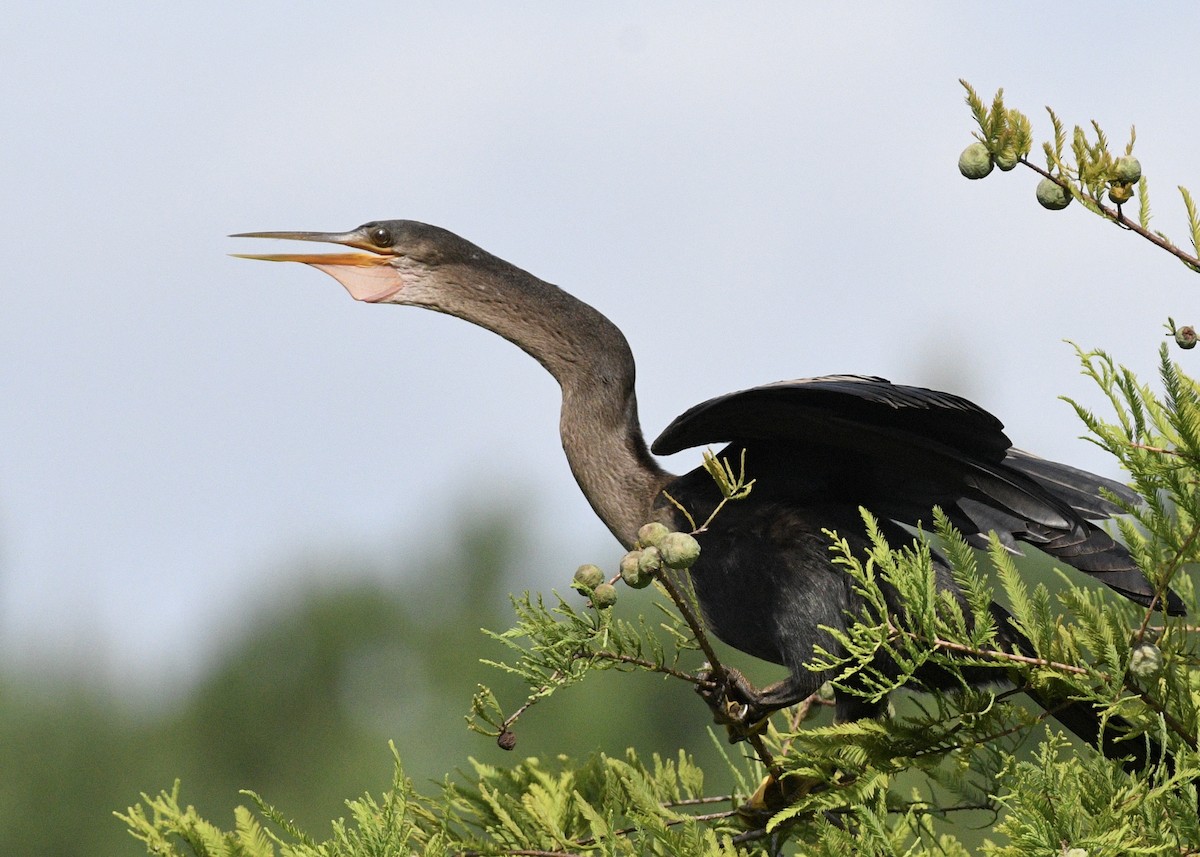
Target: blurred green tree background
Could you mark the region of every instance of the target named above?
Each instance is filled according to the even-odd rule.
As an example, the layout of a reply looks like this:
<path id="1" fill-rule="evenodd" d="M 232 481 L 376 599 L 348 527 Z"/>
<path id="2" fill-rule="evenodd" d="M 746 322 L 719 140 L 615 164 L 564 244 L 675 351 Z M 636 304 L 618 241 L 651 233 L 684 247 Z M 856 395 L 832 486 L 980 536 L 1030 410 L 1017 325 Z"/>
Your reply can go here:
<path id="1" fill-rule="evenodd" d="M 274 603 L 248 606 L 239 631 L 221 647 L 208 672 L 184 691 L 164 690 L 164 701 L 138 699 L 86 676 L 66 680 L 0 672 L 0 854 L 35 854 L 53 857 L 144 854 L 112 812 L 127 807 L 141 791 L 156 792 L 182 778 L 185 799 L 218 824 L 232 824 L 232 807 L 245 802 L 238 789 L 254 789 L 316 835 L 326 832 L 329 819 L 344 815 L 343 802 L 367 790 L 379 794 L 390 784 L 394 764 L 386 742 L 394 739 L 409 775 L 419 784 L 464 766 L 468 757 L 507 765 L 514 760 L 490 740 L 466 730 L 464 718 L 477 682 L 487 682 L 512 709 L 522 701 L 525 690 L 478 659 L 503 656 L 502 647 L 480 634 L 480 627 L 503 630 L 513 622 L 507 594 L 557 579 L 556 590 L 581 601 L 568 587 L 574 568 L 536 569 L 525 562 L 538 554 L 527 517 L 519 511 L 485 517 L 472 508 L 454 516 L 438 551 L 410 545 L 390 558 L 310 562 L 303 579 L 318 581 L 300 592 L 274 594 Z M 628 746 L 673 757 L 682 746 L 714 773 L 722 770 L 707 735 L 708 714 L 685 685 L 608 672 L 529 712 L 519 723 L 517 755 L 584 755 L 598 748 L 619 754 Z M 632 615 L 648 604 L 651 592 L 626 595 L 618 607 Z M 619 552 L 614 544 L 608 565 L 615 569 Z M 492 507 L 519 510 L 517 500 Z M 578 560 L 604 560 L 593 553 Z"/>

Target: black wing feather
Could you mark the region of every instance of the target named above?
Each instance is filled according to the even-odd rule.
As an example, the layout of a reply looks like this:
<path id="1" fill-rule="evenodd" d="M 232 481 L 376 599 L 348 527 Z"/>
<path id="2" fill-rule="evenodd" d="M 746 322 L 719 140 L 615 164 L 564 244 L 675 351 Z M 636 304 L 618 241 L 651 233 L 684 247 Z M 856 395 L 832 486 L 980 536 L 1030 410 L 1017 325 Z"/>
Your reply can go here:
<path id="1" fill-rule="evenodd" d="M 720 396 L 695 406 L 674 420 L 653 443 L 652 452 L 665 455 L 702 444 L 771 438 L 800 440 L 808 435 L 806 423 L 835 416 L 858 424 L 904 431 L 966 451 L 984 460 L 1000 461 L 1011 446 L 999 419 L 968 400 L 950 394 L 923 388 L 895 385 L 880 377 L 841 375 L 778 382 Z"/>
<path id="2" fill-rule="evenodd" d="M 693 446 L 723 442 L 732 444 L 731 452 L 747 451 L 749 476 L 770 476 L 763 490 L 810 507 L 826 496 L 860 505 L 907 525 L 927 521 L 933 505 L 941 506 L 976 545 L 993 530 L 1012 551 L 1021 540 L 1091 575 L 1138 603 L 1150 604 L 1156 593 L 1125 549 L 1092 523 L 1120 513 L 1120 507 L 1101 495 L 1107 491 L 1127 504 L 1137 502 L 1134 492 L 1110 480 L 1013 449 L 999 419 L 962 397 L 923 388 L 895 385 L 876 377 L 842 375 L 780 382 L 725 395 L 697 405 L 673 421 L 651 447 L 656 454 L 670 454 Z M 1183 613 L 1183 603 L 1172 593 L 1167 593 L 1167 612 Z"/>

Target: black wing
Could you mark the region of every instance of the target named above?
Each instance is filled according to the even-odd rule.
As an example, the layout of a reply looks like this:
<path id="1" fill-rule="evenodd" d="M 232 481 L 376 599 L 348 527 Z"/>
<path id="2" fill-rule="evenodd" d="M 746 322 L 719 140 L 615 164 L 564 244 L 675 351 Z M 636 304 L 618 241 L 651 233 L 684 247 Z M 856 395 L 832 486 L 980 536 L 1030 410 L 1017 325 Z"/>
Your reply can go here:
<path id="1" fill-rule="evenodd" d="M 840 375 L 777 382 L 721 396 L 694 406 L 673 421 L 654 442 L 652 449 L 656 454 L 669 454 L 702 444 L 753 439 L 806 440 L 812 431 L 822 431 L 832 419 L 849 421 L 865 430 L 882 428 L 891 431 L 905 431 L 918 438 L 939 442 L 986 460 L 1001 460 L 1011 444 L 998 418 L 962 397 L 923 388 L 895 385 L 880 377 Z"/>
<path id="2" fill-rule="evenodd" d="M 1091 575 L 1138 603 L 1150 605 L 1155 592 L 1125 549 L 1092 523 L 1120 512 L 1120 508 L 1101 495 L 1106 491 L 1130 504 L 1137 496 L 1119 483 L 1013 449 L 999 419 L 964 398 L 928 389 L 896 385 L 877 377 L 829 376 L 775 383 L 721 396 L 693 407 L 671 423 L 651 447 L 656 454 L 670 454 L 693 446 L 723 442 L 747 451 L 747 471 L 769 497 L 818 508 L 822 500 L 859 504 L 881 515 L 909 525 L 928 520 L 932 506 L 941 506 L 973 543 L 982 545 L 992 530 L 1014 552 L 1018 541 L 1027 543 Z M 1167 594 L 1167 612 L 1184 613 L 1184 605 L 1172 592 Z"/>

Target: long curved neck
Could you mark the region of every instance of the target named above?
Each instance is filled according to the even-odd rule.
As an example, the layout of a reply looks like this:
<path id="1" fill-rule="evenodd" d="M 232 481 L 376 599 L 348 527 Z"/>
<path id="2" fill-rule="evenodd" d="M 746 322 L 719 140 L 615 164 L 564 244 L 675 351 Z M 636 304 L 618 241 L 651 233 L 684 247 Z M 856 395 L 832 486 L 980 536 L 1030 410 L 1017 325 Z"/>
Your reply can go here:
<path id="1" fill-rule="evenodd" d="M 634 386 L 635 365 L 628 343 L 618 328 L 599 312 L 564 291 L 480 250 L 466 262 L 454 262 L 427 268 L 415 264 L 407 273 L 402 301 L 457 316 L 501 335 L 537 359 L 558 381 L 562 390 L 560 436 L 571 470 L 595 512 L 624 546 L 631 547 L 639 527 L 651 519 L 651 510 L 662 488 L 672 477 L 658 466 L 647 449 L 639 424 Z"/>

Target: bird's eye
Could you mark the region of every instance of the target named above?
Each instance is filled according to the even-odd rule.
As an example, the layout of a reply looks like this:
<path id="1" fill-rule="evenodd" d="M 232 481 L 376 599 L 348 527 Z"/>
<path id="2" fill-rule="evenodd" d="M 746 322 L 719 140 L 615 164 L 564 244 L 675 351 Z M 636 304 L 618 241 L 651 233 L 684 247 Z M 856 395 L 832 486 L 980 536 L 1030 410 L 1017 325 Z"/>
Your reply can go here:
<path id="1" fill-rule="evenodd" d="M 392 234 L 388 228 L 381 226 L 370 228 L 368 235 L 373 244 L 382 247 L 387 247 L 391 245 L 393 241 Z"/>

